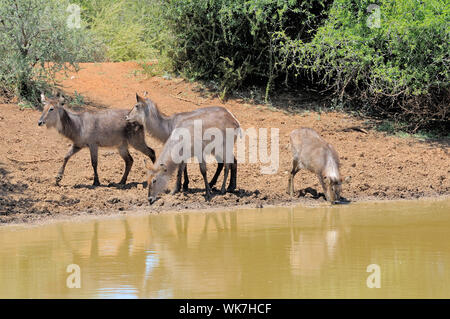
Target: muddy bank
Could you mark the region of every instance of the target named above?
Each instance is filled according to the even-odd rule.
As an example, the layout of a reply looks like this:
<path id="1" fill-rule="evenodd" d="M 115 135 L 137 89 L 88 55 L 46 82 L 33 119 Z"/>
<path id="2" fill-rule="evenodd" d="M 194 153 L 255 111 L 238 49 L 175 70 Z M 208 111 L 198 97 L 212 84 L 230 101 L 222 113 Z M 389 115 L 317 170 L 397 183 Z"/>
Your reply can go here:
<path id="1" fill-rule="evenodd" d="M 163 112 L 170 114 L 209 105 L 223 105 L 236 115 L 243 128 L 280 128 L 280 160 L 278 173 L 271 175 L 260 174 L 260 164 L 240 164 L 238 168 L 238 187 L 235 193 L 222 196 L 215 190 L 213 199 L 207 204 L 204 199 L 203 182 L 197 164 L 188 164 L 191 177 L 191 191 L 173 196 L 166 194 L 152 206 L 148 205 L 145 186 L 144 155 L 132 149 L 131 153 L 135 161 L 126 185 L 122 188 L 116 185 L 123 171 L 123 162 L 115 149 L 99 149 L 99 173 L 101 186 L 92 188 L 93 176 L 88 149 L 82 150 L 69 161 L 64 177 L 59 186 L 55 186 L 55 176 L 70 143 L 55 131 L 37 127 L 40 112 L 32 110 L 20 110 L 16 104 L 0 104 L 0 222 L 31 222 L 66 215 L 95 214 L 115 214 L 131 210 L 145 210 L 149 212 L 208 209 L 222 207 L 246 206 L 250 207 L 299 203 L 310 205 L 325 204 L 323 197 L 314 196 L 315 191 L 321 192 L 317 178 L 309 172 L 298 172 L 295 181 L 296 196 L 292 199 L 286 194 L 288 172 L 291 167 L 291 151 L 286 148 L 289 132 L 301 126 L 313 127 L 335 147 L 340 156 L 342 176 L 352 176 L 351 183 L 344 186 L 342 195 L 350 201 L 430 198 L 450 195 L 450 140 L 429 141 L 389 136 L 371 129 L 364 121 L 341 113 L 319 114 L 311 111 L 298 114 L 279 111 L 259 105 L 251 105 L 242 100 L 232 100 L 224 103 L 193 84 L 177 79 L 168 80 L 156 77 L 149 79 L 135 77 L 132 72 L 138 67 L 132 63 L 104 63 L 100 64 L 83 64 L 81 72 L 63 79 L 64 90 L 72 95 L 75 91 L 94 104 L 117 108 L 132 108 L 135 93 L 147 91 Z M 147 136 L 147 143 L 159 154 L 163 145 Z M 364 127 L 366 132 L 346 130 L 355 126 Z M 212 177 L 214 165 L 209 165 L 209 176 Z"/>

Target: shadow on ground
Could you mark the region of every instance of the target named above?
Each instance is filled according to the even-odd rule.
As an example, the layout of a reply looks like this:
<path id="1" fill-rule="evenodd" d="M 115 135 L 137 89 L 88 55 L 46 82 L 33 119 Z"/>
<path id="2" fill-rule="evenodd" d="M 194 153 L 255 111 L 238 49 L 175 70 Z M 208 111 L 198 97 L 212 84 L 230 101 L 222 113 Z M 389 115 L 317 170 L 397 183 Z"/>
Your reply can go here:
<path id="1" fill-rule="evenodd" d="M 24 183 L 12 183 L 10 176 L 10 172 L 4 168 L 4 164 L 0 162 L 0 180 L 1 178 L 0 187 L 0 216 L 5 216 L 10 215 L 30 209 L 36 201 L 25 196 L 13 196 L 16 195 L 23 194 L 28 189 L 28 185 Z"/>

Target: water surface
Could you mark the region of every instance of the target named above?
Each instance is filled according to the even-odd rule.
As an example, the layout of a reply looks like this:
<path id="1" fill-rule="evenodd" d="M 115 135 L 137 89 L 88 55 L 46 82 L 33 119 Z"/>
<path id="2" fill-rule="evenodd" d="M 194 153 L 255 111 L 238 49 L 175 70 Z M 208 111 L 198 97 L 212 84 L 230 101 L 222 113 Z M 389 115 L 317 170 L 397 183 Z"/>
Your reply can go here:
<path id="1" fill-rule="evenodd" d="M 73 220 L 37 226 L 0 226 L 0 298 L 329 298 L 450 298 L 450 199 L 438 201 L 417 201 L 370 203 L 358 203 L 342 206 L 247 209 L 220 212 L 166 213 L 83 220 Z M 69 264 L 79 265 L 81 272 L 81 288 L 68 288 L 66 282 L 69 275 L 66 271 Z M 380 266 L 380 288 L 368 288 L 366 281 L 368 276 L 367 267 L 372 264 Z"/>

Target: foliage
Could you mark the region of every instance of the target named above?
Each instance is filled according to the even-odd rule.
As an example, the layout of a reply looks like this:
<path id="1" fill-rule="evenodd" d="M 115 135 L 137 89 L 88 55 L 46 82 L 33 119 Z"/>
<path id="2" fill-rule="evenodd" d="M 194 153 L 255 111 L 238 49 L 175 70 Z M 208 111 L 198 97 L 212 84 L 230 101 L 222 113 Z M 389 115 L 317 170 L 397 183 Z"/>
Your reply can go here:
<path id="1" fill-rule="evenodd" d="M 283 76 L 284 70 L 277 69 L 276 58 L 276 52 L 272 35 L 282 30 L 296 38 L 306 40 L 311 38 L 315 29 L 325 16 L 327 1 L 265 0 L 200 0 L 196 1 L 186 0 L 172 0 L 167 10 L 167 19 L 175 38 L 171 53 L 175 69 L 191 78 L 216 81 L 224 96 L 229 91 L 238 88 L 242 85 L 255 84 L 266 84 L 266 98 L 273 82 Z"/>
<path id="2" fill-rule="evenodd" d="M 448 125 L 450 109 L 449 76 L 449 9 L 448 2 L 444 0 L 419 1 L 411 0 L 392 1 L 384 0 L 378 1 L 378 7 L 370 6 L 372 2 L 368 0 L 335 0 L 326 23 L 319 28 L 313 40 L 308 43 L 298 39 L 293 39 L 282 32 L 277 34 L 279 51 L 282 56 L 282 67 L 315 83 L 334 94 L 339 100 L 370 112 L 408 123 L 409 129 L 416 130 L 421 127 Z"/>
<path id="3" fill-rule="evenodd" d="M 354 112 L 374 115 L 393 123 L 401 123 L 402 130 L 414 131 L 425 128 L 449 129 L 450 95 L 449 82 L 449 37 L 450 7 L 447 0 L 400 0 L 394 1 L 380 0 L 375 4 L 370 0 L 151 0 L 70 0 L 81 7 L 81 29 L 67 28 L 68 0 L 0 0 L 0 94 L 14 93 L 35 102 L 40 90 L 46 90 L 53 80 L 55 73 L 75 66 L 78 61 L 101 61 L 105 54 L 110 61 L 140 60 L 141 74 L 152 76 L 171 69 L 192 80 L 202 80 L 210 83 L 221 92 L 222 98 L 235 90 L 265 88 L 265 101 L 282 86 L 302 90 L 312 88 L 331 95 L 333 104 L 330 108 L 351 108 Z"/>
<path id="4" fill-rule="evenodd" d="M 144 60 L 160 58 L 166 50 L 170 37 L 170 33 L 163 20 L 163 0 L 157 0 L 144 1 L 136 0 L 119 0 L 115 1 L 105 0 L 76 0 L 72 2 L 79 4 L 82 10 L 82 17 L 92 31 L 107 44 L 107 56 L 112 61 Z"/>
<path id="5" fill-rule="evenodd" d="M 76 67 L 76 62 L 87 61 L 92 57 L 101 55 L 98 43 L 90 36 L 88 31 L 82 28 L 69 28 L 67 21 L 69 13 L 67 10 L 69 1 L 23 0 L 0 0 L 0 87 L 7 91 L 12 91 L 21 98 L 37 104 L 39 99 L 40 91 L 45 91 L 49 89 L 49 85 L 54 82 L 54 77 L 57 72 Z"/>
<path id="6" fill-rule="evenodd" d="M 332 94 L 335 104 L 355 108 L 362 112 L 384 117 L 408 124 L 410 130 L 433 126 L 445 127 L 449 122 L 450 95 L 449 90 L 449 8 L 447 0 L 432 0 L 428 1 L 402 0 L 395 1 L 381 0 L 375 5 L 369 0 L 302 1 L 288 0 L 172 0 L 167 11 L 169 24 L 176 36 L 171 56 L 176 70 L 191 78 L 216 82 L 223 95 L 242 86 L 266 84 L 266 100 L 272 88 L 283 84 L 289 87 L 300 88 L 313 87 Z"/>

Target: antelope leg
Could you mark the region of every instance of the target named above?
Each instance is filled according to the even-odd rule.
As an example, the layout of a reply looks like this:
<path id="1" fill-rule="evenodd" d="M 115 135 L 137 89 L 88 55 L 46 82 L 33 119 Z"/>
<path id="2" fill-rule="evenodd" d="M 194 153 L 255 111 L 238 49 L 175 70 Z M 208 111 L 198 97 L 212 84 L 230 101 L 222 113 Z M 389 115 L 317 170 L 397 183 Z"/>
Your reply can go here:
<path id="1" fill-rule="evenodd" d="M 222 195 L 226 193 L 226 185 L 231 164 L 225 164 L 225 167 L 223 181 L 221 189 L 221 192 L 220 192 Z"/>
<path id="2" fill-rule="evenodd" d="M 233 163 L 229 165 L 231 165 L 231 173 L 230 182 L 228 187 L 227 192 L 232 192 L 236 189 L 237 181 L 237 161 L 235 157 L 234 158 Z"/>
<path id="3" fill-rule="evenodd" d="M 64 174 L 65 168 L 67 163 L 72 156 L 81 150 L 81 148 L 77 146 L 73 145 L 72 145 L 69 150 L 67 154 L 65 155 L 63 163 L 60 169 L 59 170 L 57 175 L 55 179 L 56 179 L 56 185 L 59 185 L 60 180 L 61 181 Z"/>
<path id="4" fill-rule="evenodd" d="M 171 195 L 173 195 L 177 193 L 181 190 L 181 185 L 183 173 L 185 169 L 186 165 L 184 162 L 181 162 L 178 167 L 176 183 L 174 188 L 171 192 Z"/>
<path id="5" fill-rule="evenodd" d="M 287 193 L 292 197 L 294 193 L 294 178 L 298 171 L 299 171 L 298 166 L 298 162 L 295 158 L 293 161 L 293 167 L 290 174 L 288 186 Z"/>
<path id="6" fill-rule="evenodd" d="M 210 201 L 211 197 L 211 191 L 207 178 L 207 173 L 206 164 L 204 160 L 202 159 L 199 165 L 200 166 L 200 170 L 204 180 L 205 186 L 205 197 L 207 201 Z"/>
<path id="7" fill-rule="evenodd" d="M 128 150 L 128 145 L 126 144 L 122 144 L 119 148 L 119 153 L 122 158 L 125 162 L 125 169 L 122 177 L 119 183 L 120 184 L 126 184 L 126 181 L 129 173 L 133 164 L 133 159 Z"/>
<path id="8" fill-rule="evenodd" d="M 134 148 L 147 156 L 151 159 L 152 163 L 154 163 L 156 159 L 155 152 L 152 148 L 147 146 L 145 142 L 144 135 L 142 134 L 129 139 L 128 141 Z"/>
<path id="9" fill-rule="evenodd" d="M 188 190 L 189 181 L 187 169 L 187 165 L 185 163 L 184 168 L 184 175 L 183 190 L 186 191 Z"/>
<path id="10" fill-rule="evenodd" d="M 224 163 L 222 162 L 218 162 L 218 165 L 215 173 L 212 179 L 209 184 L 209 185 L 211 188 L 217 183 L 218 177 L 219 177 L 222 170 L 224 166 Z"/>
<path id="11" fill-rule="evenodd" d="M 99 186 L 100 184 L 98 175 L 97 171 L 98 157 L 98 146 L 96 145 L 89 145 L 90 152 L 91 158 L 91 162 L 94 172 L 94 179 L 93 186 Z"/>

